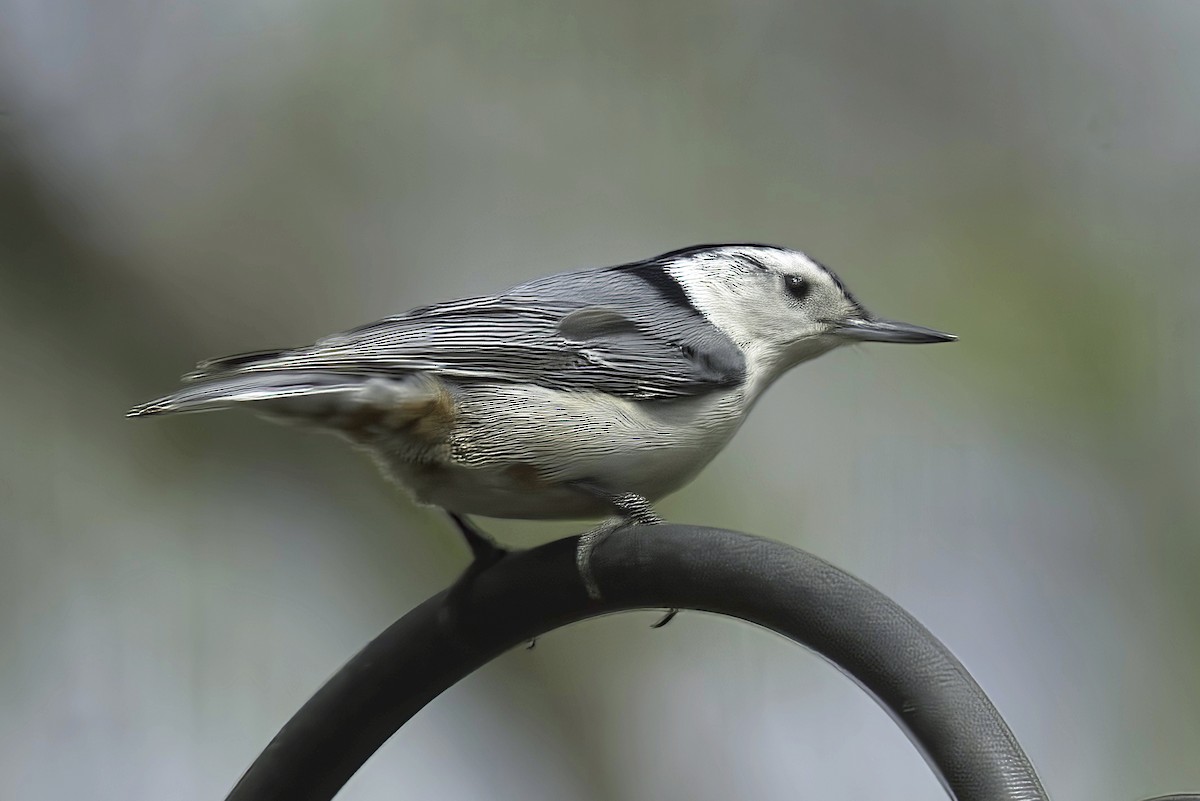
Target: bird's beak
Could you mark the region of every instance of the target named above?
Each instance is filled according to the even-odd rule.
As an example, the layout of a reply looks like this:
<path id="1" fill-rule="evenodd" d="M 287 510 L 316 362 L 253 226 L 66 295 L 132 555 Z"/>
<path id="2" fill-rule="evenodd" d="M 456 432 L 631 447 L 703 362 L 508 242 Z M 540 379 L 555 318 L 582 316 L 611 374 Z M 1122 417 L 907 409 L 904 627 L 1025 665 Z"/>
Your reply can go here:
<path id="1" fill-rule="evenodd" d="M 909 323 L 882 319 L 864 319 L 848 319 L 835 326 L 832 333 L 849 340 L 914 344 L 922 344 L 955 341 L 957 336 Z"/>

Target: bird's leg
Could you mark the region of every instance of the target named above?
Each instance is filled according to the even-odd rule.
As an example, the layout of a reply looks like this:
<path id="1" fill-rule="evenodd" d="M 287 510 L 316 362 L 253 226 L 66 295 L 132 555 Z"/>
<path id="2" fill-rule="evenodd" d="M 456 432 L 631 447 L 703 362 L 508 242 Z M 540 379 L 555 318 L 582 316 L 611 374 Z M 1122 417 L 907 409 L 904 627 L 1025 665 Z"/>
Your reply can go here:
<path id="1" fill-rule="evenodd" d="M 456 622 L 468 592 L 479 575 L 502 559 L 510 552 L 501 546 L 491 537 L 479 529 L 466 517 L 454 512 L 448 512 L 470 549 L 473 557 L 471 562 L 449 589 L 446 598 L 445 610 L 452 623 Z"/>
<path id="2" fill-rule="evenodd" d="M 654 511 L 648 500 L 642 496 L 632 493 L 620 493 L 615 495 L 606 495 L 602 496 L 617 510 L 625 524 L 646 525 L 657 525 L 664 522 Z"/>
<path id="3" fill-rule="evenodd" d="M 658 525 L 664 521 L 655 512 L 647 499 L 634 493 L 609 493 L 593 484 L 578 481 L 575 485 L 581 490 L 604 500 L 616 510 L 619 516 L 605 522 L 581 535 L 576 552 L 576 566 L 590 598 L 599 602 L 602 597 L 591 567 L 591 556 L 596 547 L 614 531 L 628 525 Z M 671 609 L 651 628 L 659 628 L 667 624 L 678 613 L 678 609 Z"/>
<path id="4" fill-rule="evenodd" d="M 472 566 L 482 561 L 484 568 L 493 564 L 508 553 L 507 549 L 499 545 L 495 539 L 478 528 L 466 517 L 454 512 L 447 512 L 466 542 L 472 554 L 473 559 Z"/>

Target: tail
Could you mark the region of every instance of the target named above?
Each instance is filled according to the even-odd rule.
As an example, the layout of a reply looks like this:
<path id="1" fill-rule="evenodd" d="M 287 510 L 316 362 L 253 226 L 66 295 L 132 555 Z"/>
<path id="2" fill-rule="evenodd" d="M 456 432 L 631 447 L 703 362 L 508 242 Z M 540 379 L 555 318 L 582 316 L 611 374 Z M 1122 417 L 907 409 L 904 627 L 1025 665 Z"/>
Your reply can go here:
<path id="1" fill-rule="evenodd" d="M 248 405 L 261 412 L 299 417 L 315 417 L 350 400 L 362 390 L 367 379 L 353 375 L 278 372 L 236 375 L 204 381 L 188 386 L 172 394 L 136 406 L 127 413 L 127 417 L 136 417 L 209 411 Z"/>
<path id="2" fill-rule="evenodd" d="M 175 393 L 135 407 L 128 412 L 129 417 L 208 411 L 242 406 L 278 421 L 313 426 L 336 432 L 359 444 L 369 444 L 381 437 L 391 440 L 398 435 L 408 438 L 410 446 L 420 449 L 440 445 L 451 432 L 457 411 L 452 390 L 430 374 L 414 373 L 391 376 L 276 371 L 253 374 L 237 374 L 202 380 Z"/>

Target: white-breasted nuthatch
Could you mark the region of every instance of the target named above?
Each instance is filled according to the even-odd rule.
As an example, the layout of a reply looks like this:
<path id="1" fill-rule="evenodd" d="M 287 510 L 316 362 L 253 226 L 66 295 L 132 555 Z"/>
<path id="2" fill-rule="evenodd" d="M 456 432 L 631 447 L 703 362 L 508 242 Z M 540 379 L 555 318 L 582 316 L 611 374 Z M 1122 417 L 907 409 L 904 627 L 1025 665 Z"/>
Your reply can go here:
<path id="1" fill-rule="evenodd" d="M 470 540 L 472 531 L 461 515 L 530 519 L 573 518 L 617 514 L 621 520 L 653 521 L 649 503 L 683 486 L 729 442 L 762 392 L 788 368 L 850 342 L 934 343 L 954 340 L 953 335 L 871 316 L 832 271 L 799 251 L 765 245 L 707 245 L 686 248 L 634 263 L 558 274 L 524 283 L 498 294 L 427 306 L 326 338 L 308 347 L 257 352 L 201 362 L 182 390 L 129 411 L 138 416 L 238 407 L 336 432 L 373 453 L 386 473 L 410 490 L 418 501 L 451 511 Z M 586 562 L 594 536 L 581 545 L 580 566 L 590 592 L 597 593 Z"/>

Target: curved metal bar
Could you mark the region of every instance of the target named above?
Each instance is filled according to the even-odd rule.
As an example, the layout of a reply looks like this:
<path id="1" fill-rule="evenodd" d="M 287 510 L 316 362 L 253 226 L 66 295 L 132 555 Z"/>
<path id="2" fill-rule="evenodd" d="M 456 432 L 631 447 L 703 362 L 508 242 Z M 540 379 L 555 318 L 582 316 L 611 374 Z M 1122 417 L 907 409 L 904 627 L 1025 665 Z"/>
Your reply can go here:
<path id="1" fill-rule="evenodd" d="M 228 795 L 227 801 L 324 801 L 332 798 L 361 765 L 403 724 L 448 687 L 508 649 L 571 622 L 629 609 L 678 608 L 708 611 L 752 622 L 784 635 L 824 657 L 870 692 L 904 729 L 957 801 L 1040 801 L 1047 798 L 1034 769 L 990 700 L 947 648 L 898 605 L 867 584 L 812 555 L 777 542 L 725 530 L 679 525 L 661 525 L 617 530 L 596 549 L 591 561 L 604 601 L 589 600 L 575 566 L 575 536 L 508 555 L 479 575 L 450 608 L 445 591 L 420 604 L 373 640 L 322 687 L 281 730 Z"/>

